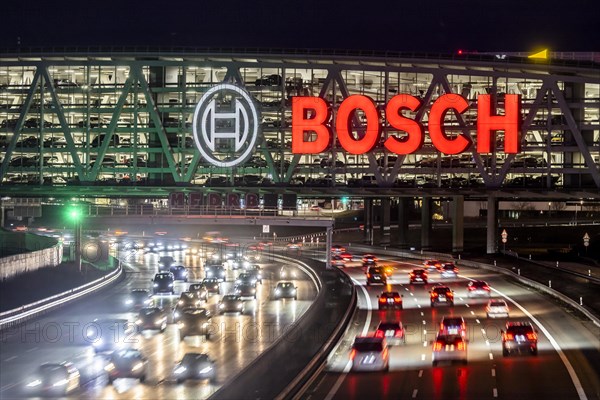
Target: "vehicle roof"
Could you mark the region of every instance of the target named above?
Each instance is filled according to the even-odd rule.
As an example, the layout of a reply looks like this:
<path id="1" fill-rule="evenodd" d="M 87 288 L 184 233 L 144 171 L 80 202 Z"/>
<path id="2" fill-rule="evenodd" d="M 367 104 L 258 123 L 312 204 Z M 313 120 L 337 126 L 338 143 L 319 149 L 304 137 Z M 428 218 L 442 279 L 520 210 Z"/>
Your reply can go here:
<path id="1" fill-rule="evenodd" d="M 379 343 L 384 341 L 384 338 L 372 336 L 356 336 L 354 340 L 355 345 L 356 344 L 363 343 Z"/>
<path id="2" fill-rule="evenodd" d="M 399 321 L 381 321 L 378 326 L 378 328 L 389 328 L 393 327 L 396 328 L 400 328 L 402 327 L 402 323 Z"/>
<path id="3" fill-rule="evenodd" d="M 381 293 L 381 296 L 390 297 L 399 296 L 399 292 L 385 291 Z"/>
<path id="4" fill-rule="evenodd" d="M 458 341 L 465 341 L 463 337 L 460 335 L 452 335 L 438 334 L 436 337 L 436 341 L 439 341 L 447 343 L 455 343 Z"/>
<path id="5" fill-rule="evenodd" d="M 447 286 L 437 286 L 432 288 L 432 291 L 439 292 L 444 292 L 451 291 L 451 289 Z"/>
<path id="6" fill-rule="evenodd" d="M 442 319 L 442 323 L 446 324 L 447 323 L 453 323 L 457 322 L 460 323 L 464 322 L 464 318 L 461 316 L 444 316 Z"/>

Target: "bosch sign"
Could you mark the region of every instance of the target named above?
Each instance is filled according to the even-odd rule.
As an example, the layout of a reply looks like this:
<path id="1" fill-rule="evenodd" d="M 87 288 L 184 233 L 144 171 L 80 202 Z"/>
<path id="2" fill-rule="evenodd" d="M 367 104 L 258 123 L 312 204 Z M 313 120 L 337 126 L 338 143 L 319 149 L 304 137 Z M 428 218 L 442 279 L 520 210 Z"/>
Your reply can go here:
<path id="1" fill-rule="evenodd" d="M 372 150 L 380 140 L 381 132 L 380 114 L 374 101 L 369 97 L 362 95 L 352 95 L 343 100 L 339 107 L 335 120 L 335 128 L 339 142 L 343 149 L 352 154 L 363 154 Z M 297 154 L 315 154 L 327 151 L 332 141 L 330 108 L 326 101 L 318 97 L 292 97 L 292 153 Z M 499 130 L 504 130 L 504 152 L 509 153 L 520 153 L 520 140 L 521 104 L 520 95 L 505 94 L 504 103 L 504 115 L 497 115 L 492 108 L 492 95 L 479 95 L 477 105 L 478 116 L 477 123 L 477 153 L 492 153 L 493 133 Z M 425 133 L 423 125 L 419 122 L 401 115 L 403 110 L 418 111 L 423 105 L 421 100 L 411 95 L 401 94 L 393 97 L 385 107 L 385 116 L 390 126 L 396 130 L 406 132 L 406 136 L 401 139 L 390 135 L 384 142 L 385 149 L 397 154 L 408 154 L 416 152 L 423 146 Z M 456 94 L 444 94 L 435 100 L 431 107 L 428 118 L 428 131 L 433 145 L 441 152 L 447 154 L 458 154 L 468 149 L 471 144 L 470 138 L 463 133 L 450 137 L 445 133 L 443 124 L 446 114 L 452 110 L 458 114 L 463 114 L 470 106 L 465 98 Z M 362 110 L 366 119 L 366 128 L 362 138 L 354 138 L 351 129 L 356 109 Z"/>

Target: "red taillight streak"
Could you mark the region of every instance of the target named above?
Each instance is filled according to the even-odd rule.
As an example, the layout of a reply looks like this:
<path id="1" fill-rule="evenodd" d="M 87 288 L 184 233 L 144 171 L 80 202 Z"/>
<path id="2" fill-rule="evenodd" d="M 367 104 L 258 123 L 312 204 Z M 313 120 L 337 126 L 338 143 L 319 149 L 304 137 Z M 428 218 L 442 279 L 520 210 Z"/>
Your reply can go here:
<path id="1" fill-rule="evenodd" d="M 464 342 L 459 342 L 458 345 L 458 351 L 462 351 L 465 350 L 465 346 Z"/>
<path id="2" fill-rule="evenodd" d="M 505 333 L 504 336 L 505 340 L 514 340 L 514 335 L 510 333 Z"/>
<path id="3" fill-rule="evenodd" d="M 382 338 L 380 337 L 384 337 L 385 334 L 384 333 L 382 330 L 377 330 L 375 333 L 375 337 Z"/>
<path id="4" fill-rule="evenodd" d="M 537 340 L 537 335 L 536 335 L 533 333 L 528 333 L 527 335 L 527 339 L 530 340 Z"/>
<path id="5" fill-rule="evenodd" d="M 383 352 L 382 355 L 383 358 L 387 358 L 388 352 L 388 348 L 386 347 Z"/>
<path id="6" fill-rule="evenodd" d="M 403 335 L 403 331 L 401 330 L 397 330 L 395 333 L 395 337 L 402 337 Z"/>
<path id="7" fill-rule="evenodd" d="M 350 360 L 354 360 L 354 359 L 356 355 L 356 350 L 354 349 L 353 348 L 350 354 Z"/>
<path id="8" fill-rule="evenodd" d="M 382 297 L 380 297 L 379 300 L 380 303 L 385 303 L 386 301 L 386 299 Z"/>
<path id="9" fill-rule="evenodd" d="M 443 346 L 443 343 L 441 342 L 436 342 L 434 347 L 434 351 L 441 351 Z"/>

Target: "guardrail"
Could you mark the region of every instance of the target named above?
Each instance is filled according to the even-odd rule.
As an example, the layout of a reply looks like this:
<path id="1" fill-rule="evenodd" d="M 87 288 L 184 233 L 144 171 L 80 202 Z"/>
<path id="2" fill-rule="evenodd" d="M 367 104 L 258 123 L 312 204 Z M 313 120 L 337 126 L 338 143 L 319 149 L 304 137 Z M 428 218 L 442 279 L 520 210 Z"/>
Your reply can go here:
<path id="1" fill-rule="evenodd" d="M 0 313 L 0 331 L 12 327 L 16 326 L 50 311 L 63 306 L 83 296 L 97 291 L 111 284 L 117 280 L 122 276 L 123 268 L 119 260 L 117 268 L 104 276 L 86 284 L 78 287 L 55 295 L 17 308 Z"/>

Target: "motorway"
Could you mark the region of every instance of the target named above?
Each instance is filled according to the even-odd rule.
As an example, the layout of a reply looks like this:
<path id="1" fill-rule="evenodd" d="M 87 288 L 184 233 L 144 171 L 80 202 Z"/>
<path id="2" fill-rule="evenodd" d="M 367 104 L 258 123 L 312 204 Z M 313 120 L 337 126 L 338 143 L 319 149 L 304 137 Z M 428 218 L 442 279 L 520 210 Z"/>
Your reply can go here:
<path id="1" fill-rule="evenodd" d="M 419 261 L 387 257 L 379 263 L 393 265 L 394 273 L 388 284 L 389 288 L 403 294 L 404 309 L 399 311 L 377 311 L 377 295 L 385 289 L 380 285 L 365 286 L 365 276 L 359 262 L 348 263 L 344 270 L 355 282 L 359 297 L 357 313 L 335 351 L 330 355 L 325 372 L 315 378 L 314 383 L 303 395 L 303 399 L 383 399 L 387 398 L 418 399 L 525 399 L 539 398 L 560 399 L 600 399 L 600 329 L 544 295 L 487 271 L 462 267 L 457 278 L 443 278 L 436 272 L 430 272 L 430 283 L 425 286 L 408 284 L 408 273 L 412 268 L 420 266 Z M 355 336 L 374 332 L 379 321 L 385 319 L 402 321 L 406 331 L 407 344 L 390 347 L 390 372 L 350 372 L 349 352 Z M 466 321 L 468 336 L 468 365 L 441 363 L 432 368 L 432 342 L 444 315 L 463 316 Z M 508 321 L 532 321 L 539 332 L 539 355 L 513 355 L 503 358 L 500 331 Z M 504 297 L 510 305 L 510 318 L 487 319 L 484 309 L 487 298 L 467 298 L 467 279 L 483 279 L 492 287 L 492 297 Z M 447 284 L 455 291 L 455 307 L 430 307 L 428 291 L 432 285 L 440 282 Z"/>
<path id="2" fill-rule="evenodd" d="M 82 388 L 70 395 L 74 398 L 107 399 L 207 398 L 231 377 L 240 371 L 279 337 L 311 304 L 317 293 L 314 284 L 300 271 L 290 265 L 286 272 L 295 274 L 294 281 L 298 288 L 298 300 L 275 300 L 271 298 L 271 291 L 281 272 L 281 263 L 258 262 L 265 272 L 256 300 L 247 301 L 244 315 L 219 315 L 215 312 L 219 295 L 211 295 L 205 307 L 213 312 L 212 326 L 214 335 L 208 340 L 201 336 L 189 337 L 180 342 L 177 326 L 171 322 L 164 333 L 146 331 L 122 338 L 131 347 L 138 348 L 149 361 L 149 376 L 144 384 L 132 379 L 118 379 L 110 385 L 103 370 L 107 356 L 96 355 L 91 344 L 83 338 L 84 327 L 96 318 L 123 318 L 133 322 L 138 314 L 124 306 L 126 295 L 134 288 L 151 289 L 151 279 L 158 270 L 159 253 L 140 250 L 121 253 L 119 257 L 127 259 L 126 276 L 120 283 L 98 294 L 30 322 L 20 328 L 0 332 L 0 399 L 7 399 L 37 396 L 35 392 L 28 391 L 26 386 L 37 367 L 44 363 L 73 362 L 80 372 Z M 174 364 L 188 352 L 208 353 L 216 362 L 217 383 L 190 380 L 176 385 L 173 375 Z M 169 253 L 188 267 L 191 274 L 190 283 L 203 277 L 200 256 L 178 251 Z M 189 283 L 175 282 L 176 295 L 155 296 L 155 303 L 169 310 Z M 221 295 L 232 290 L 234 271 L 228 270 L 227 282 L 221 284 Z"/>

